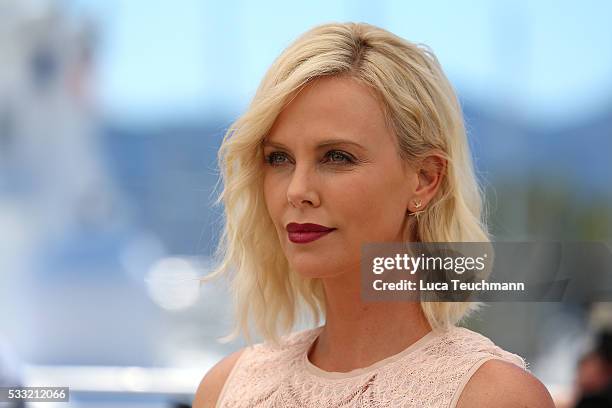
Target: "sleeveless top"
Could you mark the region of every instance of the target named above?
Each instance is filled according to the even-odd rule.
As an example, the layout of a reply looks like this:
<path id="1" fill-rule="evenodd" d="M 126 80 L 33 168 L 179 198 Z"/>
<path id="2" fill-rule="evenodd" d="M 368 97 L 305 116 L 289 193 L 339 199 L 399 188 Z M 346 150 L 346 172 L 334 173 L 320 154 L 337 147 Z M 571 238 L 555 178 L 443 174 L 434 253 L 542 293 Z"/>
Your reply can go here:
<path id="1" fill-rule="evenodd" d="M 420 407 L 455 407 L 462 391 L 471 377 L 485 361 L 496 359 L 507 361 L 527 370 L 527 364 L 523 358 L 500 348 L 485 336 L 465 328 L 434 329 L 401 352 L 366 367 L 346 372 L 327 372 L 309 362 L 308 354 L 312 345 L 324 327 L 323 326 L 286 335 L 277 347 L 267 343 L 259 343 L 245 348 L 229 375 L 218 399 L 217 406 L 223 408 L 250 407 Z"/>

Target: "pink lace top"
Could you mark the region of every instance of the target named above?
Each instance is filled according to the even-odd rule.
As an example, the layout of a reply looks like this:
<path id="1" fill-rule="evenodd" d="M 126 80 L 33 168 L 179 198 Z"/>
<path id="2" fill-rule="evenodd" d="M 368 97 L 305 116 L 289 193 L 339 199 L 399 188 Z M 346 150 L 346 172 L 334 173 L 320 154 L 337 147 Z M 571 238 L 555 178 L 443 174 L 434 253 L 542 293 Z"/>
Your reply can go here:
<path id="1" fill-rule="evenodd" d="M 313 365 L 308 358 L 308 352 L 323 327 L 285 335 L 279 348 L 265 343 L 260 343 L 246 348 L 238 360 L 225 383 L 217 404 L 218 407 L 417 407 L 455 407 L 462 391 L 470 378 L 483 363 L 492 359 L 500 359 L 513 363 L 526 370 L 527 366 L 523 358 L 500 348 L 485 336 L 465 328 L 455 327 L 445 330 L 435 329 L 401 352 L 367 367 L 346 372 L 327 372 Z"/>

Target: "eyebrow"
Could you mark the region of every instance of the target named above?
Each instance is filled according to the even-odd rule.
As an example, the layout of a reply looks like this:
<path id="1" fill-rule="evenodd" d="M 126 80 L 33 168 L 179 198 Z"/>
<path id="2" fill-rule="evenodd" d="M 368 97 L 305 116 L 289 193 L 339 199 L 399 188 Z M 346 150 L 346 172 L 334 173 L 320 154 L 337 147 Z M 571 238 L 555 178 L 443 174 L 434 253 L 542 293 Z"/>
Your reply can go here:
<path id="1" fill-rule="evenodd" d="M 351 145 L 361 149 L 365 149 L 366 148 L 356 142 L 344 139 L 328 139 L 321 142 L 317 145 L 317 149 L 320 149 L 326 147 L 337 145 Z M 288 150 L 291 150 L 281 143 L 273 142 L 268 140 L 264 138 L 262 145 L 265 146 L 271 146 Z"/>

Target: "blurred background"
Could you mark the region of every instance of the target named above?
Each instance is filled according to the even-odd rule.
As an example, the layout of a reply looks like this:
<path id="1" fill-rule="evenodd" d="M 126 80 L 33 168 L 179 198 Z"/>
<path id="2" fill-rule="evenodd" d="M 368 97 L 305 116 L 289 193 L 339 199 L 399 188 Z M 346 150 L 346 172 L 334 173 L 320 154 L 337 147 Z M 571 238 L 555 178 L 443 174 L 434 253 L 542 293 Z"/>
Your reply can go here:
<path id="1" fill-rule="evenodd" d="M 213 206 L 218 178 L 216 153 L 225 130 L 247 106 L 269 64 L 297 35 L 317 24 L 332 21 L 362 21 L 381 26 L 409 40 L 431 46 L 462 100 L 477 170 L 487 190 L 491 229 L 499 241 L 612 241 L 612 24 L 612 3 L 603 1 L 473 1 L 467 5 L 455 2 L 355 1 L 311 1 L 307 3 L 227 1 L 0 0 L 0 384 L 71 386 L 70 407 L 188 407 L 202 375 L 223 356 L 244 345 L 239 341 L 225 345 L 215 341 L 230 329 L 231 309 L 223 282 L 199 286 L 197 278 L 209 272 L 221 222 L 221 208 Z M 526 357 L 531 369 L 551 391 L 559 406 L 574 406 L 574 394 L 603 387 L 606 374 L 601 364 L 602 334 L 612 323 L 610 303 L 492 303 L 465 324 L 491 337 L 498 345 Z"/>

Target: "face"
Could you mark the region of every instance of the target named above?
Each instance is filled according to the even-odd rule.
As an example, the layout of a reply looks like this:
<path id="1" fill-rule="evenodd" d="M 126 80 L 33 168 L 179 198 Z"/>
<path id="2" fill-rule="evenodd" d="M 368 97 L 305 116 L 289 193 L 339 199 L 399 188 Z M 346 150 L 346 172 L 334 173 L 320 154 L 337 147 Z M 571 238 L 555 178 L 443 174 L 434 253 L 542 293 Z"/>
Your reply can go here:
<path id="1" fill-rule="evenodd" d="M 318 79 L 305 87 L 280 114 L 263 143 L 264 162 L 264 193 L 266 205 L 279 237 L 281 245 L 291 267 L 305 277 L 333 276 L 349 271 L 358 271 L 362 243 L 401 241 L 412 194 L 418 181 L 417 174 L 400 159 L 395 135 L 386 125 L 382 109 L 371 90 L 353 79 L 341 77 L 326 77 Z"/>

